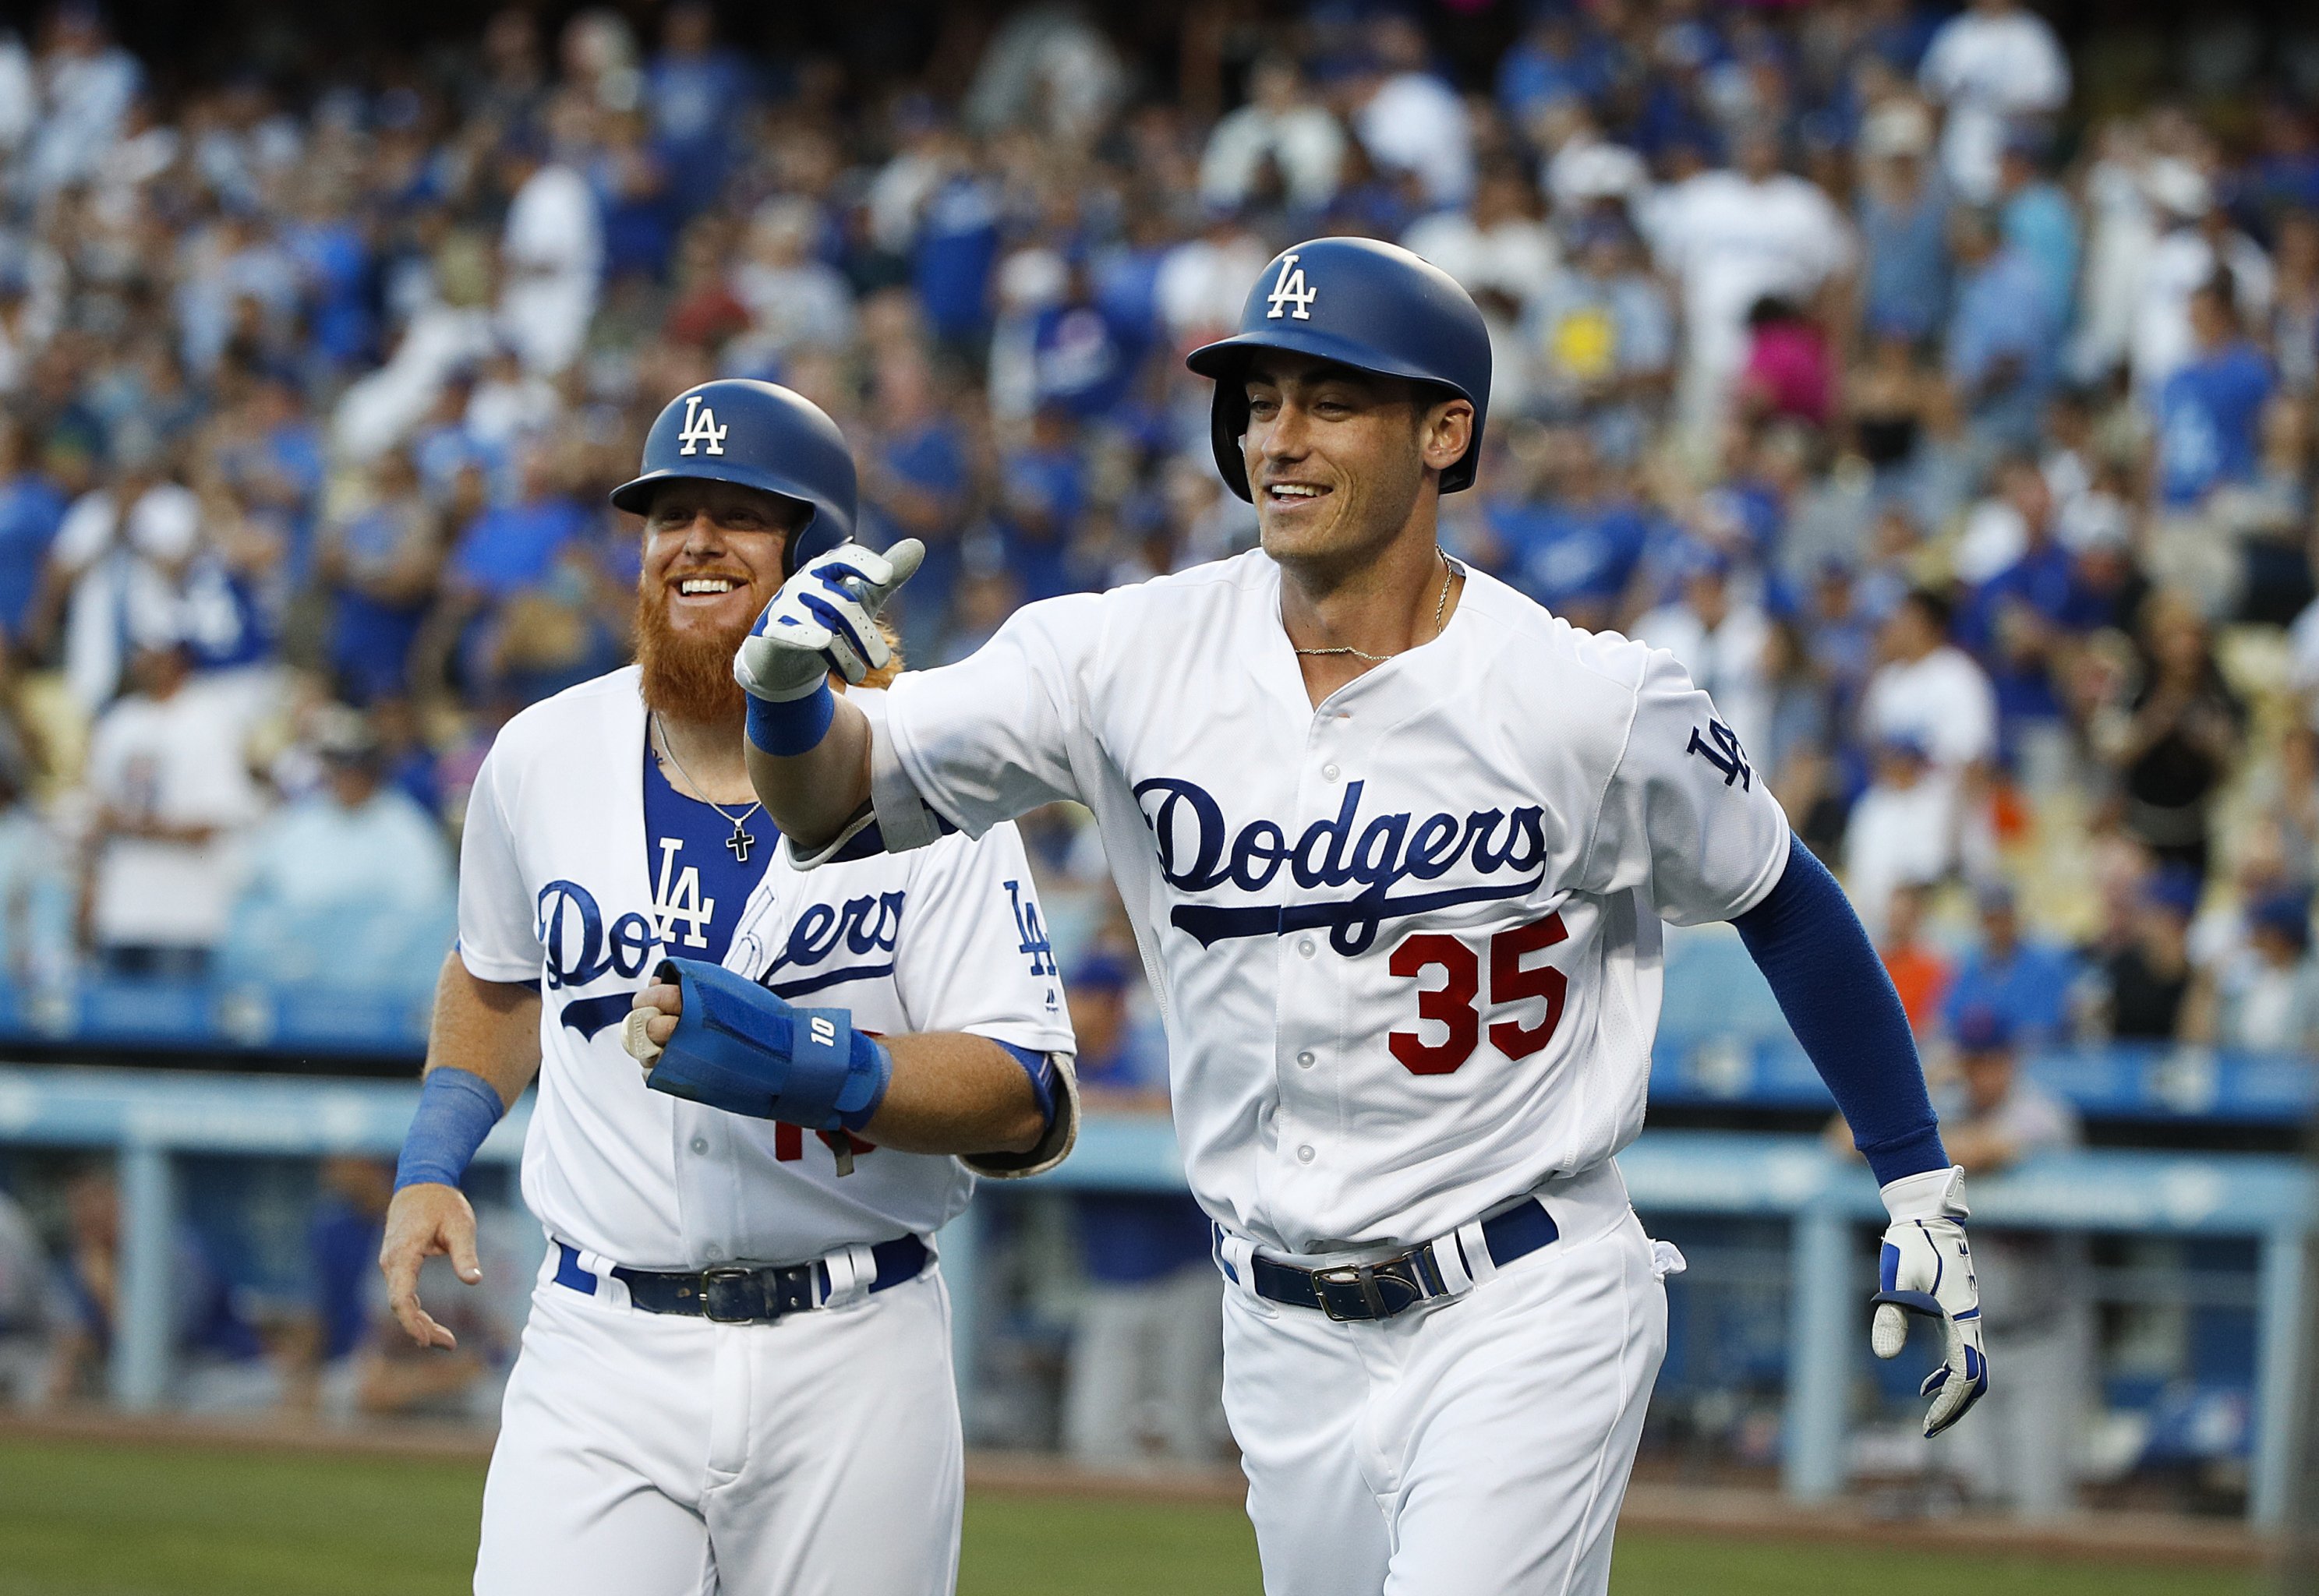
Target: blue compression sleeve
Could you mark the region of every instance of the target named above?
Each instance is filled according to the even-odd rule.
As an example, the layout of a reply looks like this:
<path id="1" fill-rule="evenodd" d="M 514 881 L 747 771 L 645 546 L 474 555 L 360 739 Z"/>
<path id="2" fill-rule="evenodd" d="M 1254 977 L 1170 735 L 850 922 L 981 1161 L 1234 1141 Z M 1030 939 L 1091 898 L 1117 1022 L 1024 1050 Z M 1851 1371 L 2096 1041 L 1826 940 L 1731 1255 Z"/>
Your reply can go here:
<path id="1" fill-rule="evenodd" d="M 825 677 L 813 692 L 796 699 L 773 701 L 748 695 L 745 712 L 745 730 L 750 742 L 768 754 L 785 758 L 803 753 L 817 746 L 828 731 L 835 716 L 835 695 Z"/>
<path id="2" fill-rule="evenodd" d="M 1852 906 L 1832 875 L 1800 842 L 1792 840 L 1790 857 L 1781 879 L 1763 901 L 1734 922 L 1794 1033 L 1834 1096 L 1880 1184 L 1948 1166 L 1908 1023 L 1896 990 Z"/>
<path id="3" fill-rule="evenodd" d="M 422 1182 L 458 1186 L 475 1152 L 505 1110 L 497 1090 L 476 1074 L 447 1065 L 428 1072 L 424 1079 L 420 1101 L 401 1152 L 394 1189 Z"/>

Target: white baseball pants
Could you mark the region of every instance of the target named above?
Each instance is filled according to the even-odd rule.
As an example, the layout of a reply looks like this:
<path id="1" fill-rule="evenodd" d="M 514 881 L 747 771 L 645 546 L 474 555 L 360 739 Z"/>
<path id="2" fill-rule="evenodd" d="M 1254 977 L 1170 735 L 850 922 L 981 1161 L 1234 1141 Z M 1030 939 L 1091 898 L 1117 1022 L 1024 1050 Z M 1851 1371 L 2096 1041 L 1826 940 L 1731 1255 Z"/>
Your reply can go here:
<path id="1" fill-rule="evenodd" d="M 1310 1310 L 1270 1304 L 1239 1286 L 1227 1288 L 1225 1407 L 1242 1456 L 1268 1596 L 1600 1596 L 1608 1590 L 1612 1534 L 1667 1337 L 1664 1275 L 1680 1256 L 1655 1247 L 1620 1196 L 1617 1216 L 1587 1231 L 1564 1224 L 1563 1239 L 1511 1264 L 1458 1299 L 1376 1322 L 1339 1323 Z"/>
<path id="2" fill-rule="evenodd" d="M 848 1305 L 794 1314 L 770 1325 L 735 1325 L 645 1312 L 544 1279 L 536 1292 L 484 1491 L 482 1540 L 474 1589 L 481 1596 L 948 1596 L 955 1586 L 962 1499 L 962 1454 L 946 1292 L 932 1263 L 919 1276 Z"/>

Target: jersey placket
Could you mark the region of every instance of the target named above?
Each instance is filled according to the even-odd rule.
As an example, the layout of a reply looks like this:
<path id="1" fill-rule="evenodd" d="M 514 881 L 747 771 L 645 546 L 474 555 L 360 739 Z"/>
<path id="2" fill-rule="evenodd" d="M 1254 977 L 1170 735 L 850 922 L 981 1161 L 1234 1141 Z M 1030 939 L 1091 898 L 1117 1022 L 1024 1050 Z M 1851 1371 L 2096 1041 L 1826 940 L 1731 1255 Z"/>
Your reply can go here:
<path id="1" fill-rule="evenodd" d="M 1341 1178 L 1330 1161 L 1340 1153 L 1344 1120 L 1347 962 L 1331 946 L 1331 927 L 1318 926 L 1286 932 L 1276 939 L 1278 1025 L 1275 1044 L 1275 1080 L 1280 1105 L 1276 1151 L 1280 1185 L 1304 1194 L 1286 1211 L 1311 1214 L 1334 1205 L 1313 1202 L 1314 1187 Z M 1349 782 L 1358 779 L 1351 765 L 1353 711 L 1340 701 L 1349 686 L 1313 712 L 1299 767 L 1286 841 L 1292 846 L 1314 825 L 1338 818 Z M 1306 888 L 1296 882 L 1291 867 L 1284 867 L 1287 904 L 1331 901 L 1343 890 L 1323 883 Z M 1349 835 L 1340 845 L 1349 853 L 1355 838 Z"/>

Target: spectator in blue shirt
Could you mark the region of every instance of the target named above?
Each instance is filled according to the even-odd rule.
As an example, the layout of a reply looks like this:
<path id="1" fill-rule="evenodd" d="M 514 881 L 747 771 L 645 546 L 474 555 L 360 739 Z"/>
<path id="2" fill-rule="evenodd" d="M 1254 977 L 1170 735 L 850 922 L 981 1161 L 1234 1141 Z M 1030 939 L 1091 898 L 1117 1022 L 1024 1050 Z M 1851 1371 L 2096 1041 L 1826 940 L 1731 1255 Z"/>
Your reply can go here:
<path id="1" fill-rule="evenodd" d="M 883 525 L 882 541 L 914 536 L 928 546 L 924 569 L 934 580 L 911 584 L 924 590 L 916 595 L 906 589 L 889 610 L 911 652 L 927 658 L 940 625 L 940 608 L 958 573 L 958 539 L 972 482 L 965 437 L 956 419 L 942 403 L 934 374 L 925 360 L 906 350 L 882 359 L 876 369 L 871 412 L 880 425 L 870 441 L 861 487 L 864 507 Z"/>
<path id="2" fill-rule="evenodd" d="M 1536 491 L 1486 500 L 1483 508 L 1484 527 L 1497 547 L 1493 566 L 1516 588 L 1578 627 L 1600 630 L 1611 625 L 1643 552 L 1648 528 L 1639 508 L 1618 491 L 1603 468 L 1590 434 L 1579 427 L 1546 429 L 1536 446 L 1542 469 Z"/>
<path id="3" fill-rule="evenodd" d="M 14 419 L 0 419 L 0 641 L 10 646 L 22 647 L 48 552 L 68 503 L 61 489 L 32 462 L 24 426 Z"/>
<path id="4" fill-rule="evenodd" d="M 487 603 L 501 601 L 545 581 L 568 543 L 580 535 L 586 522 L 585 511 L 564 491 L 547 449 L 536 446 L 527 453 L 520 465 L 522 491 L 516 501 L 488 507 L 462 531 L 449 564 L 452 584 L 467 595 Z"/>
<path id="5" fill-rule="evenodd" d="M 736 135 L 743 131 L 745 113 L 756 89 L 753 73 L 743 55 L 715 41 L 715 8 L 704 0 L 686 0 L 669 8 L 663 26 L 662 49 L 648 68 L 649 92 L 645 98 L 654 118 L 654 135 L 668 174 L 671 196 L 682 215 L 690 216 L 717 198 L 729 170 Z"/>
<path id="6" fill-rule="evenodd" d="M 1947 333 L 1947 370 L 1951 383 L 1977 437 L 1986 446 L 2021 447 L 2035 444 L 2042 411 L 2054 378 L 2060 329 L 2048 314 L 2045 281 L 2029 257 L 2002 242 L 1995 216 L 1982 210 L 1959 210 L 1951 226 L 1951 244 L 1960 269 L 1957 299 Z"/>
<path id="7" fill-rule="evenodd" d="M 990 280 L 999 250 L 1000 195 L 996 184 L 966 164 L 964 141 L 952 135 L 945 141 L 952 147 L 956 167 L 934 188 L 922 211 L 912 263 L 913 283 L 930 329 L 941 342 L 969 354 L 989 328 Z"/>
<path id="8" fill-rule="evenodd" d="M 422 494 L 416 469 L 405 451 L 393 450 L 373 465 L 367 501 L 357 512 L 326 527 L 320 555 L 320 573 L 333 591 L 334 607 L 329 659 L 343 696 L 358 706 L 409 691 L 411 652 L 434 598 L 444 555 L 441 518 Z"/>
<path id="9" fill-rule="evenodd" d="M 1597 103 L 1615 86 L 1619 65 L 1615 47 L 1590 31 L 1583 32 L 1576 13 L 1559 5 L 1537 6 L 1528 29 L 1501 61 L 1494 84 L 1498 103 L 1517 128 L 1534 131 L 1539 113 L 1555 102 L 1570 97 Z"/>
<path id="10" fill-rule="evenodd" d="M 1877 337 L 1896 335 L 1920 345 L 1935 332 L 1949 296 L 1948 196 L 1926 157 L 1930 147 L 1929 119 L 1910 101 L 1871 115 L 1863 127 L 1859 149 L 1867 168 L 1855 210 L 1863 254 L 1862 315 L 1867 329 Z"/>
<path id="11" fill-rule="evenodd" d="M 1966 1014 L 1978 1011 L 1995 1014 L 2021 1042 L 2035 1048 L 2067 1041 L 2071 1023 L 2070 998 L 2078 972 L 2074 956 L 2064 947 L 2024 934 L 2012 889 L 1999 881 L 1984 884 L 1976 894 L 1979 940 L 1958 967 L 1944 1005 L 1944 1024 L 1954 1033 Z"/>
<path id="12" fill-rule="evenodd" d="M 2083 618 L 2073 557 L 2056 539 L 2053 493 L 2035 458 L 2024 455 L 2010 457 L 1998 468 L 1999 491 L 2005 503 L 2020 519 L 2026 542 L 2017 560 L 1971 592 L 1957 617 L 1959 639 L 1978 656 L 1990 676 L 1998 701 L 2000 749 L 2034 788 L 2042 790 L 2066 776 L 2053 749 L 2024 747 L 2047 732 L 2059 731 L 2062 717 L 2057 681 L 2067 658 L 2067 643 Z"/>
<path id="13" fill-rule="evenodd" d="M 280 1380 L 264 1360 L 262 1344 L 237 1300 L 237 1294 L 198 1231 L 181 1221 L 172 1236 L 167 1309 L 180 1396 L 188 1405 L 213 1410 L 268 1405 L 279 1394 Z M 67 1188 L 68 1235 L 60 1283 L 71 1309 L 71 1327 L 59 1338 L 51 1371 L 51 1400 L 68 1400 L 80 1394 L 110 1351 L 116 1332 L 122 1258 L 121 1197 L 111 1169 L 99 1167 L 78 1175 Z"/>
<path id="14" fill-rule="evenodd" d="M 2218 486 L 2251 481 L 2259 462 L 2261 417 L 2274 385 L 2269 365 L 2260 350 L 2240 332 L 2228 276 L 2219 275 L 2193 293 L 2188 308 L 2197 353 L 2161 388 L 2157 408 L 2157 473 L 2160 501 L 2170 509 L 2193 509 Z"/>
<path id="15" fill-rule="evenodd" d="M 1087 494 L 1078 428 L 1072 412 L 1059 402 L 1040 404 L 1024 446 L 1008 450 L 1000 459 L 998 518 L 1005 545 L 1005 563 L 1025 600 L 1042 600 L 1072 591 L 1078 586 L 1069 568 L 1073 540 Z"/>
<path id="16" fill-rule="evenodd" d="M 1039 311 L 1033 328 L 1033 361 L 1037 400 L 1041 405 L 1060 405 L 1080 419 L 1105 418 L 1124 396 L 1136 371 L 1142 341 L 1132 324 L 1121 321 L 1098 296 L 1085 262 L 1072 264 L 1063 301 Z"/>
<path id="17" fill-rule="evenodd" d="M 2004 242 L 2033 263 L 2044 286 L 2048 316 L 2056 329 L 2070 325 L 2080 259 L 2080 228 L 2071 201 L 2046 175 L 2043 163 L 2044 135 L 2036 129 L 2021 129 L 2009 137 L 1999 162 L 1997 202 Z"/>

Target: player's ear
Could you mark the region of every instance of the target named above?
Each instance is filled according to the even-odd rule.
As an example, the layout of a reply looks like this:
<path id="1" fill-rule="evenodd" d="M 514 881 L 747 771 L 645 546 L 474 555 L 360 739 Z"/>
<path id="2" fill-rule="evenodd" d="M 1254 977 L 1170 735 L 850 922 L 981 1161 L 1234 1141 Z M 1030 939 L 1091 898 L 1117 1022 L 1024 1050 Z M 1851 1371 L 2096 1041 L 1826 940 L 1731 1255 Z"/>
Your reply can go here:
<path id="1" fill-rule="evenodd" d="M 1461 396 L 1448 395 L 1424 410 L 1419 427 L 1420 449 L 1424 464 L 1432 470 L 1446 470 L 1464 457 L 1472 441 L 1475 411 L 1472 403 Z"/>

